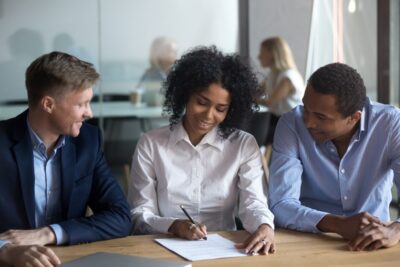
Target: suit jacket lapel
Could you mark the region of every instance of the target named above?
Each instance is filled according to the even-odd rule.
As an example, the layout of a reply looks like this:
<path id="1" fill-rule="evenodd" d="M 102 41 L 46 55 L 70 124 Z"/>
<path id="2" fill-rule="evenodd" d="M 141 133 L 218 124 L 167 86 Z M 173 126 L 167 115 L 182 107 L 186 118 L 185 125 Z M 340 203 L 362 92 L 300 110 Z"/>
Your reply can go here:
<path id="1" fill-rule="evenodd" d="M 16 143 L 13 149 L 14 154 L 16 158 L 16 163 L 18 167 L 19 172 L 19 176 L 22 194 L 23 201 L 28 219 L 29 224 L 30 228 L 35 228 L 35 208 L 34 181 L 35 183 L 33 160 L 33 153 L 32 142 L 30 138 L 26 121 L 27 111 L 18 116 L 16 120 L 16 127 L 14 127 L 14 136 Z"/>
<path id="2" fill-rule="evenodd" d="M 63 211 L 66 219 L 69 215 L 70 204 L 73 186 L 76 175 L 75 169 L 76 165 L 75 145 L 70 141 L 70 137 L 66 137 L 66 141 L 65 145 L 61 149 L 61 168 L 62 190 L 62 205 Z"/>

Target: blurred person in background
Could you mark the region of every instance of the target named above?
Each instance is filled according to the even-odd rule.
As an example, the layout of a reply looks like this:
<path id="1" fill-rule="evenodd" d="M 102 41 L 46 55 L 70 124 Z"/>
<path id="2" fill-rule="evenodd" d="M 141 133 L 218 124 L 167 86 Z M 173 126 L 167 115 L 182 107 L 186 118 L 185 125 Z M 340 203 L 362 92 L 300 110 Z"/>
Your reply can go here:
<path id="1" fill-rule="evenodd" d="M 302 99 L 304 92 L 304 82 L 295 64 L 291 49 L 285 40 L 279 37 L 273 37 L 264 40 L 260 46 L 259 60 L 262 67 L 270 69 L 266 79 L 260 84 L 264 93 L 263 97 L 258 100 L 259 104 L 267 106 L 271 114 L 270 121 L 270 125 L 266 139 L 265 144 L 266 145 L 272 144 L 275 129 L 280 116 L 289 111 L 296 106 L 302 103 Z"/>
<path id="2" fill-rule="evenodd" d="M 162 95 L 160 91 L 163 82 L 166 78 L 172 66 L 177 58 L 177 46 L 175 40 L 171 38 L 167 37 L 157 37 L 152 43 L 150 51 L 150 66 L 144 73 L 141 77 L 137 86 L 136 87 L 140 94 L 143 94 L 143 101 L 151 106 L 160 106 L 162 103 Z"/>

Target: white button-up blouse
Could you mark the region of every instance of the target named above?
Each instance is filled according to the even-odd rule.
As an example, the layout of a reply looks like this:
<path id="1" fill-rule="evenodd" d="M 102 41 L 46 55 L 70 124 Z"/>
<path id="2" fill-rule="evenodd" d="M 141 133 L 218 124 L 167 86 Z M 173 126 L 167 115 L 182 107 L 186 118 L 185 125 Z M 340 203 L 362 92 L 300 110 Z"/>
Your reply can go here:
<path id="1" fill-rule="evenodd" d="M 235 217 L 236 209 L 245 229 L 252 233 L 263 223 L 268 224 L 273 228 L 273 215 L 268 208 L 266 194 L 266 186 L 262 166 L 261 155 L 257 144 L 253 136 L 243 131 L 238 130 L 225 139 L 219 136 L 217 126 L 205 136 L 197 146 L 192 145 L 182 124 L 176 124 L 172 131 L 169 126 L 153 130 L 143 135 L 138 142 L 133 158 L 128 191 L 128 200 L 131 206 L 134 233 L 166 233 L 175 219 L 187 219 L 179 206 L 183 205 L 194 220 L 207 226 L 208 231 L 229 230 L 236 230 Z"/>

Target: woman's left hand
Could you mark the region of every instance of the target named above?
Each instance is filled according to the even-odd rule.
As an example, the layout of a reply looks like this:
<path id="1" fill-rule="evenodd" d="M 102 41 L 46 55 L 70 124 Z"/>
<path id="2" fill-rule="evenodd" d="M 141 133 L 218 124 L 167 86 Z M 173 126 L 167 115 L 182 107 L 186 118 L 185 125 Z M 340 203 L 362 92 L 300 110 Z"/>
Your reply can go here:
<path id="1" fill-rule="evenodd" d="M 266 255 L 271 253 L 271 254 L 275 252 L 274 241 L 274 231 L 269 225 L 265 224 L 261 224 L 258 228 L 255 233 L 250 236 L 246 241 L 242 243 L 236 244 L 236 248 L 240 249 L 244 249 L 246 253 L 253 255 L 257 253 L 261 255 Z"/>

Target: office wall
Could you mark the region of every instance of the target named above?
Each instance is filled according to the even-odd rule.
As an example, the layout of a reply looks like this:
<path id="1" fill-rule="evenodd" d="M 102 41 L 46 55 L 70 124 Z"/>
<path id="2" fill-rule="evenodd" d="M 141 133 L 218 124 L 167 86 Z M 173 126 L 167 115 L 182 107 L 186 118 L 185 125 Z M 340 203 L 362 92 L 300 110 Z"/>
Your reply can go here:
<path id="1" fill-rule="evenodd" d="M 368 96 L 372 99 L 377 100 L 377 44 L 377 0 L 372 0 L 354 1 L 356 4 L 356 8 L 354 12 L 349 12 L 349 4 L 350 0 L 345 0 L 344 3 L 343 22 L 344 46 L 344 62 L 357 69 L 363 78 L 366 86 Z"/>
<path id="2" fill-rule="evenodd" d="M 103 92 L 126 93 L 133 89 L 141 75 L 148 66 L 149 47 L 153 39 L 159 36 L 168 36 L 177 40 L 179 56 L 190 47 L 198 45 L 207 45 L 214 44 L 227 52 L 237 51 L 238 41 L 238 1 L 226 0 L 167 0 L 147 0 L 143 1 L 135 0 L 83 0 L 0 0 L 0 102 L 9 100 L 26 99 L 26 95 L 24 83 L 24 72 L 29 63 L 41 54 L 55 50 L 68 52 L 93 63 L 100 71 L 102 79 L 98 90 Z"/>
<path id="3" fill-rule="evenodd" d="M 21 0 L 17 1 L 9 0 L 2 0 L 0 3 L 0 100 L 26 99 L 26 93 L 24 83 L 24 73 L 26 68 L 31 61 L 43 53 L 55 50 L 62 50 L 73 53 L 98 65 L 98 57 L 97 12 L 97 0 L 77 1 L 79 0 L 59 1 L 43 0 L 39 1 L 31 0 Z"/>
<path id="4" fill-rule="evenodd" d="M 238 35 L 238 8 L 237 1 L 225 0 L 207 0 L 203 1 L 191 0 L 154 0 L 138 1 L 124 0 L 112 1 L 102 0 L 101 5 L 101 46 L 102 69 L 105 75 L 103 79 L 103 91 L 125 92 L 131 90 L 136 84 L 148 63 L 149 48 L 153 39 L 159 36 L 170 36 L 177 41 L 179 56 L 190 48 L 197 45 L 209 45 L 214 44 L 227 52 L 237 51 Z"/>

